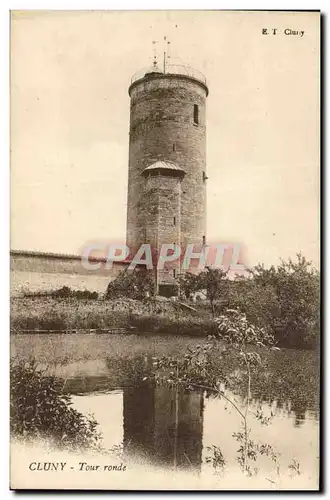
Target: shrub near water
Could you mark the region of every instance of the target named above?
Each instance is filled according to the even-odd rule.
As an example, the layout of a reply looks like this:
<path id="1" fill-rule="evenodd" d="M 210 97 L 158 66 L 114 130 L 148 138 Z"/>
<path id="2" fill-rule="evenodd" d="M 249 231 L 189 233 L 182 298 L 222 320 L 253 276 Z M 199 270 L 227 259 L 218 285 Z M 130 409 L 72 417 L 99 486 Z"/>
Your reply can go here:
<path id="1" fill-rule="evenodd" d="M 100 436 L 96 429 L 97 423 L 93 418 L 85 416 L 71 407 L 71 396 L 62 393 L 63 381 L 53 376 L 46 375 L 38 370 L 34 361 L 27 363 L 12 363 L 10 371 L 11 394 L 10 413 L 10 428 L 12 437 L 21 437 L 27 440 L 40 440 L 55 441 L 57 446 L 61 448 L 69 448 L 79 450 L 86 448 L 98 448 L 98 443 Z"/>
<path id="2" fill-rule="evenodd" d="M 314 348 L 319 345 L 320 337 L 320 274 L 307 259 L 299 253 L 295 260 L 282 261 L 279 265 L 267 268 L 263 265 L 258 265 L 250 269 L 248 276 L 241 276 L 231 281 L 222 271 L 215 269 L 209 269 L 197 275 L 188 273 L 180 277 L 181 290 L 187 299 L 200 290 L 205 292 L 212 311 L 213 315 L 223 314 L 226 309 L 236 309 L 247 315 L 248 320 L 259 327 L 268 329 L 275 336 L 275 342 L 280 346 L 300 348 Z"/>

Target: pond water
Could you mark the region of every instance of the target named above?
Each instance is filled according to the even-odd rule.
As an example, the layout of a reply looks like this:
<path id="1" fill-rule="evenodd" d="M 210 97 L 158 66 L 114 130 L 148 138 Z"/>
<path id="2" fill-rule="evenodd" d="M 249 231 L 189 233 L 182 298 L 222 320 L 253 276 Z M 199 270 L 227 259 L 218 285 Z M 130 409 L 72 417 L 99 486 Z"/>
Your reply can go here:
<path id="1" fill-rule="evenodd" d="M 86 415 L 92 413 L 98 423 L 105 448 L 121 447 L 127 460 L 133 460 L 137 463 L 149 463 L 161 467 L 188 471 L 195 474 L 212 469 L 212 464 L 207 459 L 212 456 L 212 445 L 220 448 L 226 462 L 225 472 L 237 469 L 237 452 L 239 444 L 232 435 L 242 430 L 240 415 L 226 400 L 209 397 L 203 392 L 186 392 L 163 385 L 157 387 L 148 379 L 144 380 L 146 374 L 151 373 L 153 356 L 168 355 L 184 355 L 187 348 L 202 343 L 204 339 L 147 335 L 17 335 L 12 337 L 11 355 L 15 358 L 24 359 L 34 358 L 42 366 L 51 372 L 65 379 L 65 390 L 71 394 L 74 407 Z M 299 463 L 300 471 L 309 481 L 317 483 L 318 466 L 319 398 L 319 357 L 315 351 L 284 350 L 267 353 L 267 365 L 263 376 L 254 375 L 252 386 L 252 412 L 262 408 L 264 416 L 272 416 L 270 425 L 262 425 L 252 415 L 248 422 L 254 442 L 271 444 L 280 456 L 281 468 L 286 471 L 293 460 Z M 274 463 L 264 455 L 255 464 L 265 477 L 273 478 Z M 234 392 L 227 391 L 226 395 L 240 407 L 244 407 L 243 395 L 238 387 Z M 233 370 L 235 366 L 227 368 Z"/>

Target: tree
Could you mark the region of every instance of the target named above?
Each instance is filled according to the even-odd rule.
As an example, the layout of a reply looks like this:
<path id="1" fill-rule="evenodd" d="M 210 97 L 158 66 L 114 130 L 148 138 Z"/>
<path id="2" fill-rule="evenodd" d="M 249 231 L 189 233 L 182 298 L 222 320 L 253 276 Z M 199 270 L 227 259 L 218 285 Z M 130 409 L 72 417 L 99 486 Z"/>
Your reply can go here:
<path id="1" fill-rule="evenodd" d="M 212 310 L 213 316 L 215 313 L 215 302 L 223 295 L 227 292 L 228 288 L 227 272 L 220 269 L 213 269 L 208 266 L 207 270 L 202 273 L 201 278 L 203 284 L 206 291 L 207 297 L 209 299 Z"/>
<path id="2" fill-rule="evenodd" d="M 285 343 L 291 346 L 302 347 L 309 346 L 314 348 L 318 341 L 320 325 L 319 308 L 320 310 L 320 279 L 319 272 L 313 268 L 311 262 L 307 261 L 301 254 L 297 254 L 296 262 L 290 259 L 286 262 L 281 259 L 281 264 L 277 267 L 273 266 L 269 269 L 265 269 L 264 266 L 259 265 L 252 269 L 252 278 L 261 291 L 271 287 L 276 295 L 278 309 L 277 314 L 273 316 L 271 325 L 277 342 Z"/>
<path id="3" fill-rule="evenodd" d="M 236 309 L 247 315 L 249 321 L 260 327 L 265 328 L 274 334 L 274 323 L 281 312 L 276 291 L 270 283 L 260 284 L 250 276 L 248 277 L 241 277 L 231 281 L 228 289 L 228 293 L 222 302 L 223 309 L 227 308 Z"/>
<path id="4" fill-rule="evenodd" d="M 222 294 L 222 310 L 230 308 L 239 310 L 247 316 L 248 320 L 260 327 L 268 329 L 274 336 L 277 344 L 301 348 L 313 348 L 318 344 L 320 323 L 319 313 L 320 303 L 319 291 L 320 287 L 320 281 L 319 272 L 299 253 L 296 260 L 281 261 L 280 265 L 267 268 L 260 264 L 251 269 L 248 277 L 238 277 L 232 281 L 228 282 L 228 293 Z"/>
<path id="5" fill-rule="evenodd" d="M 201 275 L 192 273 L 188 271 L 187 273 L 181 274 L 178 278 L 179 285 L 180 289 L 180 293 L 188 300 L 192 299 L 193 294 L 199 291 L 203 290 L 203 283 L 201 279 Z"/>
<path id="6" fill-rule="evenodd" d="M 201 291 L 205 291 L 206 296 L 210 303 L 213 315 L 215 314 L 215 302 L 227 292 L 228 286 L 227 273 L 220 269 L 214 269 L 207 266 L 206 270 L 198 274 L 190 273 L 185 273 L 179 277 L 180 289 L 183 294 L 187 299 L 191 299 L 194 293 Z"/>

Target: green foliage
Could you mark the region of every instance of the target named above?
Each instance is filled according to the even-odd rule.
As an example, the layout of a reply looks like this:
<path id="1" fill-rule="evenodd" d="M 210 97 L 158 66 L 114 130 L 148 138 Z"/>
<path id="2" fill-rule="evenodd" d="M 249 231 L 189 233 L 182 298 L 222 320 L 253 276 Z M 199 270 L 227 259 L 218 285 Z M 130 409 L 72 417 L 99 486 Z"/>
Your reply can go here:
<path id="1" fill-rule="evenodd" d="M 189 300 L 196 292 L 205 291 L 207 299 L 209 300 L 214 313 L 214 303 L 223 295 L 227 293 L 228 289 L 228 283 L 226 279 L 226 272 L 219 269 L 206 268 L 206 270 L 198 274 L 188 273 L 184 274 L 179 277 L 180 289 L 185 298 Z"/>
<path id="2" fill-rule="evenodd" d="M 248 321 L 246 315 L 238 311 L 231 309 L 227 309 L 226 313 L 215 320 L 218 325 L 218 331 L 217 336 L 236 348 L 243 348 L 245 353 L 246 347 L 250 344 L 263 347 L 272 345 L 274 340 L 272 335 L 266 330 L 255 325 Z M 257 353 L 250 353 L 256 355 L 251 357 L 251 360 L 257 356 Z"/>
<path id="3" fill-rule="evenodd" d="M 208 341 L 196 346 L 180 358 L 164 356 L 154 361 L 158 371 L 158 381 L 165 381 L 171 385 L 182 384 L 190 388 L 201 386 L 206 390 L 219 391 L 219 384 L 227 382 L 228 374 L 226 359 L 229 354 L 232 362 L 234 353 L 236 366 L 241 366 L 240 378 L 244 378 L 245 374 L 244 369 L 248 368 L 249 373 L 254 366 L 259 368 L 262 363 L 260 354 L 254 351 L 253 347 L 257 346 L 264 348 L 271 345 L 273 340 L 271 335 L 266 331 L 248 322 L 245 315 L 235 310 L 227 310 L 225 315 L 221 316 L 215 320 L 216 330 L 209 336 Z M 222 349 L 218 350 L 219 339 L 225 343 Z M 214 360 L 212 355 L 214 351 L 218 351 L 218 359 Z M 223 370 L 216 369 L 215 364 L 223 366 Z M 222 362 L 219 364 L 219 356 Z"/>
<path id="4" fill-rule="evenodd" d="M 225 280 L 227 273 L 219 269 L 215 269 L 207 268 L 207 270 L 203 273 L 201 278 L 203 286 L 205 289 L 212 308 L 214 307 L 214 302 L 218 299 L 223 295 L 227 293 L 228 287 L 228 283 L 226 279 Z"/>
<path id="5" fill-rule="evenodd" d="M 262 443 L 258 443 L 250 439 L 248 434 L 247 440 L 244 432 L 236 432 L 238 433 L 233 433 L 232 437 L 239 443 L 239 448 L 237 451 L 237 461 L 244 472 L 250 477 L 257 474 L 259 471 L 259 469 L 250 465 L 257 461 L 258 457 L 264 455 L 271 459 L 276 466 L 277 471 L 279 466 L 278 461 L 278 454 L 274 450 L 274 449 L 271 445 Z"/>
<path id="6" fill-rule="evenodd" d="M 96 429 L 97 423 L 93 418 L 85 416 L 71 407 L 71 397 L 62 391 L 63 381 L 53 376 L 46 375 L 38 370 L 35 361 L 27 363 L 12 363 L 10 370 L 11 396 L 10 411 L 10 427 L 12 435 L 16 437 L 22 437 L 27 440 L 32 439 L 38 439 L 55 440 L 58 447 L 80 450 L 87 448 L 98 448 L 100 436 Z"/>
<path id="7" fill-rule="evenodd" d="M 278 267 L 272 266 L 268 269 L 261 265 L 256 266 L 251 270 L 249 278 L 241 279 L 231 286 L 226 305 L 240 310 L 247 315 L 248 320 L 270 330 L 274 336 L 277 345 L 302 348 L 315 348 L 319 341 L 320 278 L 318 273 L 302 255 L 298 254 L 295 262 L 290 259 L 286 262 L 282 261 Z"/>
<path id="8" fill-rule="evenodd" d="M 153 295 L 155 286 L 153 277 L 149 270 L 135 270 L 131 272 L 125 269 L 118 275 L 116 279 L 110 282 L 107 288 L 105 299 L 116 299 L 120 297 L 131 298 L 131 299 L 142 300 Z"/>
<path id="9" fill-rule="evenodd" d="M 20 299 L 19 305 L 11 314 L 12 318 L 11 325 L 13 331 L 41 329 L 63 331 L 71 329 L 124 328 L 131 325 L 137 327 L 139 331 L 157 332 L 175 334 L 209 335 L 215 333 L 215 328 L 210 317 L 210 309 L 214 315 L 222 316 L 225 310 L 232 309 L 245 314 L 247 321 L 274 336 L 274 344 L 282 347 L 315 348 L 319 343 L 320 319 L 319 315 L 320 301 L 320 291 L 319 274 L 303 256 L 299 255 L 295 261 L 282 262 L 278 267 L 272 266 L 268 269 L 259 265 L 252 269 L 249 277 L 240 277 L 231 281 L 222 270 L 209 269 L 199 274 L 188 273 L 179 277 L 181 294 L 188 300 L 197 292 L 204 290 L 209 303 L 202 302 L 194 304 L 195 318 L 188 317 L 182 309 L 178 313 L 173 313 L 176 303 L 164 302 L 162 306 L 162 314 L 158 314 L 158 309 L 149 307 L 152 303 L 151 297 L 154 293 L 154 281 L 151 273 L 140 270 L 133 272 L 123 271 L 115 280 L 109 283 L 106 296 L 107 301 L 88 300 L 96 297 L 90 292 L 75 292 L 66 287 L 54 292 L 55 297 L 29 298 L 30 302 L 25 299 Z M 121 309 L 117 308 L 118 302 L 126 302 L 126 306 Z"/>
<path id="10" fill-rule="evenodd" d="M 46 330 L 62 332 L 70 330 L 83 329 L 95 329 L 128 328 L 129 323 L 127 312 L 122 310 L 115 310 L 115 303 L 93 300 L 82 300 L 74 298 L 57 299 L 45 297 L 36 299 L 33 298 L 15 299 L 11 301 L 11 331 L 18 332 L 25 330 Z"/>
<path id="11" fill-rule="evenodd" d="M 44 310 L 41 314 L 38 310 L 34 311 L 21 309 L 17 314 L 11 313 L 11 320 L 10 322 L 11 330 L 15 332 L 19 332 L 23 330 L 38 330 L 65 331 L 67 327 L 67 321 L 63 312 L 54 310 Z"/>
<path id="12" fill-rule="evenodd" d="M 262 265 L 258 265 L 251 269 L 248 277 L 238 277 L 234 280 L 229 280 L 223 271 L 210 269 L 198 275 L 188 274 L 180 278 L 181 289 L 186 298 L 190 298 L 196 291 L 205 290 L 212 308 L 213 314 L 220 313 L 227 309 L 239 310 L 246 315 L 247 320 L 257 326 L 268 330 L 275 337 L 275 343 L 284 346 L 302 348 L 315 348 L 319 342 L 320 320 L 320 275 L 302 255 L 298 254 L 296 260 L 281 261 L 280 265 L 271 267 L 267 269 Z"/>
<path id="13" fill-rule="evenodd" d="M 220 448 L 214 445 L 207 447 L 207 451 L 211 454 L 206 457 L 206 463 L 211 463 L 213 468 L 216 473 L 224 472 L 223 471 L 225 467 L 226 463 L 226 462 L 223 454 Z"/>
<path id="14" fill-rule="evenodd" d="M 96 292 L 91 292 L 87 290 L 73 290 L 68 287 L 65 286 L 60 289 L 55 291 L 50 294 L 52 297 L 59 298 L 73 298 L 89 300 L 97 300 L 98 298 L 98 293 Z"/>
<path id="15" fill-rule="evenodd" d="M 24 297 L 36 298 L 49 297 L 62 299 L 73 298 L 81 299 L 86 300 L 98 300 L 98 292 L 93 292 L 86 290 L 74 290 L 67 286 L 63 286 L 62 288 L 48 292 L 25 292 Z"/>
<path id="16" fill-rule="evenodd" d="M 275 292 L 277 300 L 278 314 L 273 317 L 272 327 L 277 341 L 292 346 L 313 346 L 317 345 L 320 326 L 319 322 L 320 296 L 320 279 L 319 274 L 301 254 L 298 254 L 296 263 L 289 258 L 288 262 L 281 261 L 281 264 L 276 268 L 273 266 L 267 270 L 262 266 L 257 266 L 252 273 L 254 280 L 259 287 L 271 286 Z"/>
<path id="17" fill-rule="evenodd" d="M 248 321 L 254 324 L 267 329 L 274 333 L 273 325 L 274 319 L 279 316 L 280 312 L 276 292 L 271 284 L 261 286 L 251 277 L 238 277 L 235 281 L 231 281 L 228 288 L 228 294 L 221 298 L 221 302 L 219 305 L 220 313 L 227 308 L 239 310 L 247 316 Z"/>
<path id="18" fill-rule="evenodd" d="M 178 277 L 178 281 L 180 286 L 180 292 L 183 297 L 188 300 L 191 300 L 194 294 L 199 291 L 203 290 L 202 282 L 201 278 L 201 274 L 196 274 L 188 272 L 183 274 Z"/>
<path id="19" fill-rule="evenodd" d="M 300 464 L 294 459 L 293 459 L 291 464 L 289 465 L 289 469 L 291 473 L 292 476 L 301 475 Z"/>
<path id="20" fill-rule="evenodd" d="M 179 358 L 164 356 L 155 360 L 156 374 L 155 378 L 158 383 L 166 383 L 172 386 L 180 386 L 187 390 L 200 390 L 206 393 L 207 397 L 214 396 L 225 399 L 235 410 L 240 417 L 243 430 L 232 435 L 238 441 L 237 460 L 243 473 L 250 476 L 258 473 L 258 468 L 253 466 L 259 456 L 265 455 L 273 461 L 278 472 L 279 466 L 277 454 L 269 444 L 255 442 L 251 437 L 248 421 L 251 414 L 263 425 L 269 425 L 270 418 L 264 416 L 260 408 L 255 412 L 250 409 L 252 376 L 255 370 L 259 371 L 263 364 L 263 359 L 257 350 L 269 348 L 272 344 L 273 338 L 267 331 L 249 322 L 244 314 L 234 310 L 227 310 L 225 314 L 219 317 L 216 321 L 218 328 L 217 334 L 210 337 L 206 343 L 198 345 Z M 223 365 L 228 353 L 234 351 L 240 366 L 237 376 L 245 386 L 245 396 L 243 405 L 237 402 L 234 398 L 228 397 L 225 391 L 228 379 L 228 374 L 214 369 L 212 361 L 212 352 L 216 350 L 220 339 L 228 345 L 220 353 L 218 364 Z M 226 462 L 221 450 L 214 445 L 208 451 L 212 453 L 206 459 L 207 463 L 211 463 L 216 472 L 223 470 Z"/>

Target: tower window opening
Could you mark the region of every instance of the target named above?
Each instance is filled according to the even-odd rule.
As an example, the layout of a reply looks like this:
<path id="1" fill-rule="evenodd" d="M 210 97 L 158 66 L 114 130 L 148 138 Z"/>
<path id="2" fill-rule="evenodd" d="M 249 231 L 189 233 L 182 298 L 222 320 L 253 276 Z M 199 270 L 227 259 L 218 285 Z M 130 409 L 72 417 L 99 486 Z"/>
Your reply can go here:
<path id="1" fill-rule="evenodd" d="M 175 279 L 176 275 L 176 269 L 173 269 L 173 276 Z"/>
<path id="2" fill-rule="evenodd" d="M 194 107 L 194 124 L 198 125 L 199 121 L 199 112 L 198 105 L 195 104 Z"/>
<path id="3" fill-rule="evenodd" d="M 207 244 L 206 243 L 206 238 L 204 235 L 202 239 L 203 245 Z"/>
<path id="4" fill-rule="evenodd" d="M 204 170 L 203 172 L 203 182 L 205 182 L 208 178 Z"/>
<path id="5" fill-rule="evenodd" d="M 175 153 L 176 149 L 176 145 L 177 144 L 173 143 L 173 150 Z"/>
<path id="6" fill-rule="evenodd" d="M 175 227 L 176 223 L 176 217 L 173 217 L 173 224 Z"/>

